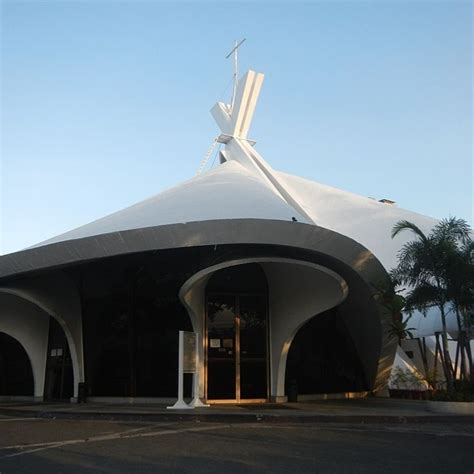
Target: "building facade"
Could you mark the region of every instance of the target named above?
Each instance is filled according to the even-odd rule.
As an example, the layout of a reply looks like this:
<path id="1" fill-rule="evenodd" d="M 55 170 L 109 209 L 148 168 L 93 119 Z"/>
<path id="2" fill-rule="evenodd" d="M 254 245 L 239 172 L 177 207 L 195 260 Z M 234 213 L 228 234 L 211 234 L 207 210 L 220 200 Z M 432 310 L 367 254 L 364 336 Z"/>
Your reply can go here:
<path id="1" fill-rule="evenodd" d="M 398 220 L 409 219 L 427 231 L 436 223 L 433 219 L 400 209 L 390 201 L 380 202 L 277 171 L 260 156 L 248 134 L 264 75 L 249 70 L 238 82 L 232 104 L 217 103 L 211 111 L 222 132 L 216 140 L 221 146 L 218 166 L 156 196 L 30 248 L 0 257 L 0 396 L 52 400 L 77 399 L 81 386 L 89 399 L 172 399 L 177 396 L 178 330 L 194 331 L 199 334 L 200 375 L 199 396 L 210 403 L 285 400 L 290 387 L 295 387 L 302 398 L 320 394 L 384 394 L 398 343 L 387 333 L 392 318 L 374 297 L 396 261 L 396 252 L 403 242 L 390 240 L 390 230 Z M 190 396 L 191 380 L 185 378 L 185 392 Z"/>

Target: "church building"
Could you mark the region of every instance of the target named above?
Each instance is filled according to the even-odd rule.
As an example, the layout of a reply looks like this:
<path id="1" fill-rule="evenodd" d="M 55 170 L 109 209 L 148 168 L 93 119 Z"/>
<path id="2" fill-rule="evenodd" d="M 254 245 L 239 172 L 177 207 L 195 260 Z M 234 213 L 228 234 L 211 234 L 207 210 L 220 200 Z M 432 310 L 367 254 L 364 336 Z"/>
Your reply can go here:
<path id="1" fill-rule="evenodd" d="M 395 223 L 406 218 L 428 232 L 437 221 L 399 208 L 393 201 L 371 199 L 275 170 L 259 153 L 249 132 L 264 76 L 251 70 L 237 81 L 231 104 L 217 103 L 211 112 L 221 132 L 215 142 L 221 145 L 217 166 L 146 200 L 24 250 L 0 256 L 0 399 L 126 401 L 150 402 L 176 399 L 178 370 L 178 330 L 193 331 L 198 334 L 199 372 L 199 398 L 208 403 L 283 402 L 291 390 L 296 390 L 301 400 L 322 396 L 385 395 L 398 343 L 389 333 L 391 316 L 375 296 L 386 280 L 404 239 L 391 240 L 390 231 Z M 185 396 L 191 396 L 191 379 L 185 377 Z"/>

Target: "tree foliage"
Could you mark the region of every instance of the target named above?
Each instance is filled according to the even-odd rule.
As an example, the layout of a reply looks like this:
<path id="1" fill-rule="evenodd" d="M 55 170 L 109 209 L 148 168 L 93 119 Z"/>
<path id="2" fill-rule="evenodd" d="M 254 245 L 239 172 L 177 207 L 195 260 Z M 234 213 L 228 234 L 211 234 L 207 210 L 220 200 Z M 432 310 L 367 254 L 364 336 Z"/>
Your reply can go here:
<path id="1" fill-rule="evenodd" d="M 409 312 L 416 310 L 426 313 L 428 308 L 435 306 L 439 309 L 442 323 L 442 339 L 445 364 L 445 373 L 448 385 L 452 387 L 453 375 L 447 340 L 446 315 L 450 308 L 454 310 L 458 318 L 459 330 L 468 331 L 467 318 L 460 316 L 469 313 L 474 303 L 474 272 L 472 262 L 472 252 L 474 248 L 471 236 L 471 229 L 465 220 L 451 217 L 439 222 L 429 234 L 425 234 L 416 224 L 406 220 L 399 221 L 392 229 L 392 239 L 402 232 L 411 232 L 415 238 L 404 244 L 398 253 L 398 266 L 391 271 L 392 279 L 408 286 L 408 291 L 405 298 L 405 309 Z"/>

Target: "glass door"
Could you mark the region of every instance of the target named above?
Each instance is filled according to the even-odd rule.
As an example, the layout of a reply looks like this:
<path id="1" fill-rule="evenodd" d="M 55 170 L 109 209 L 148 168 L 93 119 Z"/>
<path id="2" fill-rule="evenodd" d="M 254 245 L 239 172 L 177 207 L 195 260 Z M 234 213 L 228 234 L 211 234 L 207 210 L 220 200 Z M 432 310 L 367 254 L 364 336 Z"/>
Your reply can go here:
<path id="1" fill-rule="evenodd" d="M 207 401 L 229 401 L 264 400 L 268 399 L 267 315 L 266 297 L 262 295 L 209 294 L 207 303 Z"/>

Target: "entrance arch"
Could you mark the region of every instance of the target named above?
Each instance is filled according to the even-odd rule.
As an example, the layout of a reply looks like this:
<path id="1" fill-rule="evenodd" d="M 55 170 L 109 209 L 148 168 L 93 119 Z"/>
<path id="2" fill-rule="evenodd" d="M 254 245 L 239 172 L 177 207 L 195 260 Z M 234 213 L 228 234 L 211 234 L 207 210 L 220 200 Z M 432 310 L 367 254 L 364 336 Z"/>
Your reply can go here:
<path id="1" fill-rule="evenodd" d="M 258 256 L 225 261 L 206 268 L 192 275 L 182 286 L 179 293 L 180 299 L 190 315 L 194 331 L 200 334 L 201 342 L 198 346 L 200 365 L 200 384 L 199 393 L 201 397 L 206 397 L 206 370 L 205 357 L 208 341 L 206 337 L 206 316 L 207 312 L 206 293 L 207 284 L 214 274 L 223 269 L 234 268 L 248 264 L 258 264 L 264 272 L 268 288 L 269 329 L 268 338 L 270 369 L 269 398 L 280 402 L 285 396 L 285 375 L 287 355 L 293 338 L 301 326 L 315 315 L 334 307 L 344 301 L 348 293 L 347 283 L 340 275 L 331 270 L 316 263 L 289 258 L 273 256 L 262 257 Z"/>
<path id="2" fill-rule="evenodd" d="M 18 340 L 3 332 L 0 332 L 0 396 L 34 396 L 34 380 L 32 366 L 26 351 Z"/>

